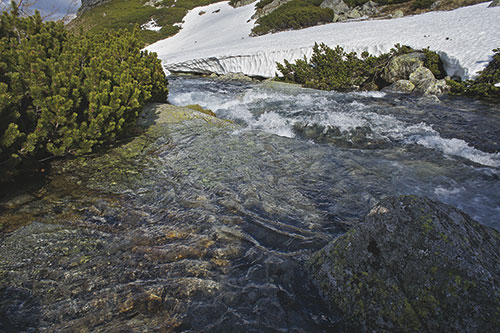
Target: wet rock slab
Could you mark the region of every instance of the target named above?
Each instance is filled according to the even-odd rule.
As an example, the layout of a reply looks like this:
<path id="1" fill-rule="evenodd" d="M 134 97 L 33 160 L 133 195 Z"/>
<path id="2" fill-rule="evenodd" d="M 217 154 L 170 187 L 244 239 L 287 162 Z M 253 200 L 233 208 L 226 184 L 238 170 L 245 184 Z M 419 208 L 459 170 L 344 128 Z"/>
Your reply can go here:
<path id="1" fill-rule="evenodd" d="M 139 121 L 136 135 L 103 152 L 74 159 L 54 162 L 46 184 L 32 196 L 20 196 L 7 200 L 1 218 L 7 220 L 22 220 L 0 236 L 0 331 L 186 331 L 285 330 L 289 329 L 327 331 L 335 327 L 336 318 L 326 313 L 303 266 L 303 259 L 326 242 L 326 235 L 304 227 L 277 222 L 270 224 L 263 216 L 273 220 L 279 209 L 288 212 L 287 205 L 278 205 L 270 196 L 264 213 L 247 211 L 259 202 L 250 200 L 257 190 L 247 185 L 233 188 L 249 197 L 244 199 L 219 183 L 226 178 L 241 182 L 242 172 L 229 176 L 204 164 L 211 161 L 229 172 L 239 156 L 222 158 L 206 147 L 208 142 L 218 140 L 221 148 L 242 143 L 230 133 L 238 127 L 231 123 L 193 110 L 167 105 L 153 105 L 146 109 Z M 244 145 L 261 153 L 261 146 L 253 142 Z M 263 159 L 255 153 L 246 158 Z M 200 152 L 188 151 L 188 147 L 196 147 Z"/>

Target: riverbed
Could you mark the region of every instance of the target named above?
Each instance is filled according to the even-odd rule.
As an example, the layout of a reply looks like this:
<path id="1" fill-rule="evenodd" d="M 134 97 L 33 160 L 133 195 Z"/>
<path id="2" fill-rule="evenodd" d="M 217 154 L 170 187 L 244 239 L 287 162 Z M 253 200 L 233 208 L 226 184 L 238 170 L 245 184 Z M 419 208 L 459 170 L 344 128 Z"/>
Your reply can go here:
<path id="1" fill-rule="evenodd" d="M 112 150 L 70 161 L 56 161 L 45 183 L 28 195 L 22 196 L 1 211 L 3 220 L 22 220 L 19 226 L 3 233 L 0 244 L 0 331 L 73 331 L 79 329 L 93 331 L 174 331 L 195 332 L 273 331 L 314 332 L 343 330 L 340 313 L 323 305 L 305 264 L 313 253 L 360 221 L 379 200 L 387 196 L 406 194 L 423 195 L 459 208 L 483 224 L 500 230 L 500 116 L 497 106 L 460 98 L 436 98 L 378 92 L 366 93 L 325 92 L 269 82 L 243 82 L 194 77 L 169 77 L 169 102 L 175 105 L 199 104 L 215 112 L 220 121 L 214 122 L 208 118 L 172 122 L 136 138 L 116 145 Z"/>

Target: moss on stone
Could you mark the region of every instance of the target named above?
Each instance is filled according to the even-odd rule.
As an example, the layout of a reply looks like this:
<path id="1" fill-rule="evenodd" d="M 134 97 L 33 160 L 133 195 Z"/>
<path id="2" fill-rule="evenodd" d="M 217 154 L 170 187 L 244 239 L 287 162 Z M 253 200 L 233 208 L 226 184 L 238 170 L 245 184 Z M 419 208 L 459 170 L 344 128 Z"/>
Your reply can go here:
<path id="1" fill-rule="evenodd" d="M 199 112 L 215 117 L 216 117 L 216 115 L 212 110 L 203 108 L 203 107 L 198 104 L 190 104 L 192 105 L 187 105 L 186 107 Z"/>

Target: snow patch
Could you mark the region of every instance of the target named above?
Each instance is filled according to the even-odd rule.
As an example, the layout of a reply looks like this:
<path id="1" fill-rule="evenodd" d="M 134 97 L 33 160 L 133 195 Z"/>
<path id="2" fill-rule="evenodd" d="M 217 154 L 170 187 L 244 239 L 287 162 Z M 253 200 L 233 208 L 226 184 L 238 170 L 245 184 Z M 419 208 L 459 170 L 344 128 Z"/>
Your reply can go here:
<path id="1" fill-rule="evenodd" d="M 173 71 L 226 74 L 230 72 L 247 74 L 252 76 L 273 77 L 276 71 L 276 62 L 290 61 L 310 56 L 315 42 L 323 42 L 331 47 L 341 45 L 346 51 L 369 52 L 375 56 L 387 52 L 397 43 L 405 44 L 415 48 L 429 47 L 439 53 L 444 62 L 447 74 L 464 80 L 474 78 L 492 59 L 492 50 L 500 45 L 500 7 L 487 8 L 488 2 L 461 8 L 452 11 L 434 12 L 394 19 L 333 23 L 295 31 L 288 31 L 256 37 L 248 37 L 255 22 L 251 17 L 255 11 L 255 3 L 237 8 L 230 7 L 227 1 L 193 9 L 185 16 L 183 28 L 177 35 L 148 46 L 147 49 L 157 53 L 167 69 Z M 206 11 L 205 15 L 199 15 L 199 11 Z M 212 13 L 220 8 L 220 13 Z"/>
<path id="2" fill-rule="evenodd" d="M 160 31 L 162 27 L 158 25 L 156 21 L 153 19 L 150 20 L 150 21 L 140 26 L 142 30 L 159 31 Z"/>
<path id="3" fill-rule="evenodd" d="M 498 87 L 500 88 L 500 82 L 498 83 L 497 83 L 493 86 Z"/>

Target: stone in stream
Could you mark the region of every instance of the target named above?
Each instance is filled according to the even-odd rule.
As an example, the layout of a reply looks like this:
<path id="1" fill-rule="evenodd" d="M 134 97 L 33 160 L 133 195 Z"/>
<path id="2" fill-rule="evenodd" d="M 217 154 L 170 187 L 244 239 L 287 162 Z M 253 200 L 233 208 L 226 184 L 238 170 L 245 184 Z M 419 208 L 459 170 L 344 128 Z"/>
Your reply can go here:
<path id="1" fill-rule="evenodd" d="M 326 126 L 316 123 L 311 124 L 307 123 L 298 122 L 294 124 L 293 129 L 294 133 L 300 137 L 310 140 L 320 144 L 329 144 L 343 148 L 368 149 L 380 149 L 389 147 L 391 144 L 390 142 L 381 138 L 375 138 L 370 127 L 364 126 L 360 126 L 353 128 L 348 131 L 341 131 L 338 127 L 332 126 Z"/>
<path id="2" fill-rule="evenodd" d="M 498 332 L 500 325 L 500 233 L 476 222 L 464 213 L 450 206 L 415 196 L 403 196 L 385 199 L 375 206 L 362 222 L 315 254 L 310 265 L 325 299 L 334 309 L 337 305 L 344 313 L 351 329 L 362 331 L 382 331 L 405 332 L 409 331 L 430 332 L 448 331 L 457 332 Z"/>

